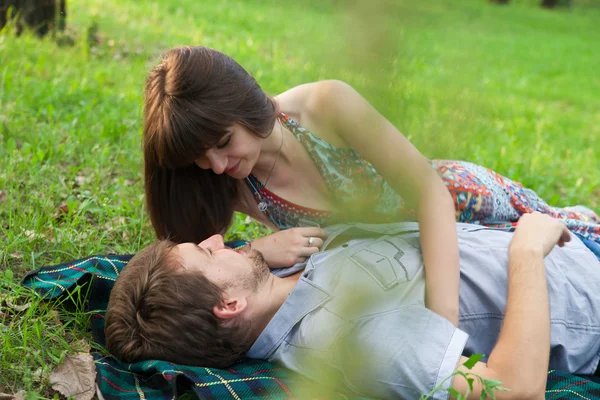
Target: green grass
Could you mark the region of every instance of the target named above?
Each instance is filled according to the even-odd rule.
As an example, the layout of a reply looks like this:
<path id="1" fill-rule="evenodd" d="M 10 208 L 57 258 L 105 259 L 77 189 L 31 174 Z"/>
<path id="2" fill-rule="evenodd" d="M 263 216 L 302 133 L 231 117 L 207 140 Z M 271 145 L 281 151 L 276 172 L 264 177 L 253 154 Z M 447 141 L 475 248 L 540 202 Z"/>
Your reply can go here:
<path id="1" fill-rule="evenodd" d="M 575 1 L 572 9 L 551 11 L 536 8 L 537 1 L 515 1 L 508 7 L 491 6 L 485 0 L 371 1 L 314 0 L 285 2 L 250 0 L 139 2 L 89 0 L 69 2 L 68 33 L 75 44 L 62 46 L 50 39 L 39 40 L 27 35 L 17 38 L 6 32 L 0 35 L 0 187 L 8 199 L 0 205 L 0 271 L 12 270 L 17 281 L 29 269 L 97 253 L 133 253 L 154 238 L 143 205 L 141 141 L 142 86 L 147 72 L 164 49 L 179 44 L 203 44 L 230 54 L 257 77 L 264 89 L 273 94 L 304 82 L 334 78 L 350 82 L 430 158 L 464 159 L 485 165 L 536 190 L 553 205 L 585 204 L 598 210 L 600 206 L 600 77 L 600 42 L 596 39 L 600 9 L 593 2 Z M 0 373 L 0 391 L 26 389 L 49 396 L 48 388 L 25 378 L 41 364 L 49 371 L 76 339 L 86 335 L 80 327 L 69 328 L 69 336 L 57 330 L 53 338 L 73 337 L 54 347 L 33 340 L 32 318 L 2 320 L 4 325 L 20 324 L 18 328 L 0 332 L 3 349 L 0 364 L 22 357 L 19 348 L 47 348 L 52 356 L 24 360 L 22 375 Z M 249 237 L 261 230 L 239 216 L 231 233 Z M 37 303 L 29 309 L 46 316 L 44 308 Z M 17 290 L 14 285 L 1 289 L 10 294 Z M 76 315 L 81 325 L 87 317 Z"/>
<path id="2" fill-rule="evenodd" d="M 66 354 L 82 351 L 89 351 L 90 347 L 98 347 L 93 341 L 88 331 L 90 314 L 85 313 L 79 299 L 84 297 L 77 291 L 57 303 L 47 303 L 35 292 L 21 286 L 9 269 L 0 273 L 0 372 L 0 393 L 15 393 L 24 390 L 33 395 L 48 392 L 47 377 L 54 367 L 62 362 Z"/>

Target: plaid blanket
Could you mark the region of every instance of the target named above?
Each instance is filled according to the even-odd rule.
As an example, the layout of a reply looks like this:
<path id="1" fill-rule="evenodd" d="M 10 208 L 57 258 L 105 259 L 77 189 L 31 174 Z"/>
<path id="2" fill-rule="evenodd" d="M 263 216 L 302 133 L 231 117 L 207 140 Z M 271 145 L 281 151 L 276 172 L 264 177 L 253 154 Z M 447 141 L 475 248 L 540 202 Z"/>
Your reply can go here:
<path id="1" fill-rule="evenodd" d="M 275 364 L 264 361 L 247 360 L 224 370 L 180 365 L 156 360 L 127 364 L 100 353 L 93 353 L 97 371 L 97 384 L 105 399 L 171 399 L 184 393 L 199 399 L 248 399 L 331 398 L 358 399 L 357 396 L 321 386 Z M 104 346 L 104 315 L 112 286 L 119 273 L 130 259 L 131 255 L 110 255 L 106 256 L 93 256 L 60 265 L 43 267 L 27 275 L 21 284 L 33 289 L 48 299 L 57 299 L 76 289 L 85 296 L 86 310 L 92 312 L 91 328 L 95 341 Z M 600 399 L 600 384 L 586 378 L 549 370 L 545 399 Z"/>

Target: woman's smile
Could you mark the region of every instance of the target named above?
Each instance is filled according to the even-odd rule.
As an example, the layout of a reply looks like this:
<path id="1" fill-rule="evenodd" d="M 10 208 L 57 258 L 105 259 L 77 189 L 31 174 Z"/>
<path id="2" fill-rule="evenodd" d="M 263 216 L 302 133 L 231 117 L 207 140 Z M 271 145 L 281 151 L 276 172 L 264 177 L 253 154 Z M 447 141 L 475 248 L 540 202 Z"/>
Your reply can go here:
<path id="1" fill-rule="evenodd" d="M 239 168 L 241 161 L 240 159 L 234 166 L 225 171 L 226 174 L 231 175 L 235 173 Z"/>

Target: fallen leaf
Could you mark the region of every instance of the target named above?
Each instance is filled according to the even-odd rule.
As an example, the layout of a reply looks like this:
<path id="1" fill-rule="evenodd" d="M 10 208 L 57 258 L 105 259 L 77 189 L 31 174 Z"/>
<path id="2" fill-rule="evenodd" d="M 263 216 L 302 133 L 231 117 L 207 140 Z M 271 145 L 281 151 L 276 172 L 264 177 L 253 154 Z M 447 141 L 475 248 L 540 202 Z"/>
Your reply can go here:
<path id="1" fill-rule="evenodd" d="M 2 204 L 5 200 L 6 202 L 7 196 L 7 195 L 6 191 L 0 190 L 0 204 Z"/>
<path id="2" fill-rule="evenodd" d="M 96 392 L 96 387 L 95 380 L 96 372 L 93 357 L 88 353 L 79 353 L 66 356 L 62 364 L 55 369 L 50 375 L 49 380 L 52 388 L 67 397 L 73 396 L 75 400 L 91 400 L 94 396 Z"/>
<path id="3" fill-rule="evenodd" d="M 67 202 L 62 202 L 59 206 L 57 210 L 55 211 L 54 215 L 58 217 L 59 216 L 64 214 L 68 214 L 69 210 Z"/>
<path id="4" fill-rule="evenodd" d="M 12 394 L 0 393 L 0 400 L 24 400 L 25 398 L 26 393 L 23 389 L 15 394 Z"/>
<path id="5" fill-rule="evenodd" d="M 75 180 L 76 187 L 78 186 L 80 187 L 84 185 L 87 179 L 87 177 L 83 176 L 77 176 L 73 179 Z"/>
<path id="6" fill-rule="evenodd" d="M 38 368 L 32 373 L 31 378 L 34 382 L 41 382 L 44 370 L 43 372 L 43 370 L 40 366 L 39 368 Z"/>
<path id="7" fill-rule="evenodd" d="M 28 240 L 32 241 L 38 238 L 42 238 L 44 236 L 32 230 L 26 230 L 22 233 L 24 233 Z"/>
<path id="8" fill-rule="evenodd" d="M 4 304 L 7 310 L 10 311 L 22 312 L 26 310 L 31 306 L 31 302 L 24 303 L 23 299 L 19 296 L 10 296 L 7 294 L 2 294 L 0 297 L 0 305 Z"/>

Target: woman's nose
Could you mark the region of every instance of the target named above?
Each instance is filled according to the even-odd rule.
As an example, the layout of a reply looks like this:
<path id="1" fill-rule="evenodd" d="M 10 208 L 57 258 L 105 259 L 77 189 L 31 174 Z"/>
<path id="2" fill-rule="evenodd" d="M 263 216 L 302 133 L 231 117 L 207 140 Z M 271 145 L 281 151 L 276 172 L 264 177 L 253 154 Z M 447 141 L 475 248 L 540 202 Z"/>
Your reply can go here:
<path id="1" fill-rule="evenodd" d="M 218 175 L 222 174 L 225 170 L 227 166 L 227 157 L 222 156 L 218 152 L 211 149 L 205 154 L 209 162 L 210 166 L 214 173 Z"/>
<path id="2" fill-rule="evenodd" d="M 226 169 L 228 160 L 227 157 L 220 154 L 217 150 L 210 148 L 212 149 L 207 150 L 205 154 L 199 158 L 195 160 L 196 165 L 202 169 L 212 169 L 214 173 L 219 175 L 223 173 Z"/>

